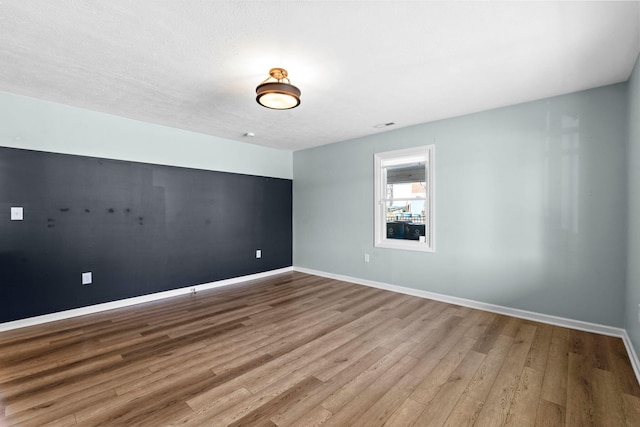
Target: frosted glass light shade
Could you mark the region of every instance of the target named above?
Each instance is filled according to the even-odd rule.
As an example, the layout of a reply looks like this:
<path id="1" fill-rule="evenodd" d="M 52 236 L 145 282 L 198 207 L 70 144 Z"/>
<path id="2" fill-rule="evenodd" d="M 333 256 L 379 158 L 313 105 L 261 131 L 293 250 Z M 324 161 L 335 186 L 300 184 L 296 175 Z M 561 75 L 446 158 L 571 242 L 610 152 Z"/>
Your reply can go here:
<path id="1" fill-rule="evenodd" d="M 286 70 L 280 69 L 272 69 L 270 72 L 271 77 L 256 87 L 256 101 L 261 105 L 267 108 L 281 110 L 295 108 L 300 104 L 300 99 L 301 91 L 296 87 L 288 82 Z M 276 81 L 268 81 L 273 78 Z"/>

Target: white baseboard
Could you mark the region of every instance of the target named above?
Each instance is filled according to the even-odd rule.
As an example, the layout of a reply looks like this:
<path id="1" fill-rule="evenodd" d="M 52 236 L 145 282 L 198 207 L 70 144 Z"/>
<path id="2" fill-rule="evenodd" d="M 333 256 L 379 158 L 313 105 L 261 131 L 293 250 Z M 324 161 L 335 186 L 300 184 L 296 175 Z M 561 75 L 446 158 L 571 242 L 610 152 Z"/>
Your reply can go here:
<path id="1" fill-rule="evenodd" d="M 294 271 L 315 275 L 381 289 L 477 309 L 548 324 L 622 338 L 637 379 L 640 383 L 640 360 L 625 329 L 607 326 L 507 307 L 425 291 L 363 279 L 294 266 L 233 278 L 146 295 L 59 312 L 8 322 L 0 323 L 0 332 L 26 327 L 119 308 L 191 293 L 193 288 L 197 292 L 203 290 L 217 288 L 247 281 L 259 279 L 283 273 Z"/>
<path id="2" fill-rule="evenodd" d="M 544 314 L 502 306 L 431 292 L 363 279 L 294 266 L 294 270 L 300 272 L 381 289 L 434 300 L 491 312 L 553 325 L 610 336 L 618 337 L 622 339 L 638 381 L 640 384 L 640 362 L 629 337 L 625 329 Z"/>
<path id="3" fill-rule="evenodd" d="M 640 360 L 635 350 L 631 340 L 626 330 L 624 331 L 622 339 L 626 348 L 628 355 L 637 378 L 640 383 Z"/>
<path id="4" fill-rule="evenodd" d="M 497 305 L 452 296 L 420 290 L 363 279 L 340 275 L 294 266 L 294 270 L 305 273 L 363 285 L 405 294 L 472 308 L 515 317 L 539 322 L 584 331 L 623 338 L 625 331 L 624 329 L 565 318 Z"/>
<path id="5" fill-rule="evenodd" d="M 293 267 L 286 267 L 261 273 L 243 276 L 197 285 L 130 298 L 73 309 L 44 315 L 38 316 L 2 323 L 0 323 L 0 332 L 21 328 L 54 321 L 100 312 L 158 300 L 191 293 L 192 290 L 199 291 L 221 287 L 239 283 L 263 278 L 287 272 L 293 271 Z"/>

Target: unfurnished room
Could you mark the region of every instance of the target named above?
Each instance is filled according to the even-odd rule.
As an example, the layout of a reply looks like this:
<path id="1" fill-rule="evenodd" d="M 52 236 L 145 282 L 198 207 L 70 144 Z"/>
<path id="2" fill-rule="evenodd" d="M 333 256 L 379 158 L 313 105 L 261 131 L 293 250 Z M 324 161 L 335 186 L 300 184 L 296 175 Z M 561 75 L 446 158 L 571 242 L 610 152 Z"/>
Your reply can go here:
<path id="1" fill-rule="evenodd" d="M 0 426 L 453 426 L 640 426 L 640 1 L 404 1 L 0 0 Z"/>

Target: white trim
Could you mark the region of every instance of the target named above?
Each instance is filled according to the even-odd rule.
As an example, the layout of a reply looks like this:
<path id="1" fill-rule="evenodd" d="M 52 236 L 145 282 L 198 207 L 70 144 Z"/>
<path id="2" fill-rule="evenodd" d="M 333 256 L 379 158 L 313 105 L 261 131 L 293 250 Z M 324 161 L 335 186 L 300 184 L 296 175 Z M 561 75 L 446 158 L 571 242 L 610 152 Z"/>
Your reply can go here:
<path id="1" fill-rule="evenodd" d="M 221 287 L 247 281 L 259 279 L 287 272 L 294 271 L 292 266 L 274 270 L 202 284 L 196 285 L 130 298 L 73 309 L 59 312 L 2 323 L 0 323 L 0 332 L 56 321 L 70 318 L 129 306 L 163 299 L 199 291 Z"/>
<path id="2" fill-rule="evenodd" d="M 638 380 L 640 383 L 640 361 L 631 341 L 626 330 L 624 329 L 622 339 L 627 351 L 630 361 L 635 373 Z"/>
<path id="3" fill-rule="evenodd" d="M 374 153 L 374 243 L 375 247 L 426 252 L 435 252 L 435 144 L 385 152 Z M 391 164 L 401 164 L 409 161 L 414 162 L 419 160 L 425 162 L 425 177 L 427 184 L 427 196 L 425 200 L 427 207 L 425 227 L 427 240 L 419 241 L 387 238 L 386 227 L 386 205 L 385 207 L 387 180 L 384 166 Z M 415 200 L 423 200 L 419 198 Z"/>
<path id="4" fill-rule="evenodd" d="M 294 266 L 294 270 L 300 272 L 358 284 L 390 291 L 444 302 L 452 304 L 534 321 L 542 323 L 610 336 L 617 337 L 624 339 L 626 333 L 625 329 L 560 317 L 502 306 L 436 293 L 363 279 L 335 274 Z"/>
<path id="5" fill-rule="evenodd" d="M 4 323 L 0 323 L 0 332 L 21 328 L 124 307 L 163 299 L 199 291 L 232 285 L 242 282 L 264 278 L 283 273 L 294 271 L 315 275 L 381 289 L 434 300 L 534 321 L 559 326 L 621 338 L 624 344 L 637 379 L 640 383 L 640 360 L 625 329 L 591 323 L 517 309 L 415 289 L 315 270 L 301 267 L 293 266 L 250 275 L 242 276 L 198 285 L 105 303 L 39 316 Z"/>
<path id="6" fill-rule="evenodd" d="M 434 300 L 510 316 L 577 330 L 621 338 L 624 344 L 638 382 L 640 383 L 640 360 L 625 329 L 544 314 L 461 298 L 379 282 L 347 276 L 294 266 L 295 271 L 376 288 Z"/>

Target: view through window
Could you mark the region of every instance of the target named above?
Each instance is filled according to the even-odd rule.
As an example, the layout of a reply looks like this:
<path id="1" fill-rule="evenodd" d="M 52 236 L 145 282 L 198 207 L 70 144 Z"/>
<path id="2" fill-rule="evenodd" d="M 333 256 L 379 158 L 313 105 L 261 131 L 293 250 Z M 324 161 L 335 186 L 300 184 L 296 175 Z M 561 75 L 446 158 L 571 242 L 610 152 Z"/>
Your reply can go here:
<path id="1" fill-rule="evenodd" d="M 428 146 L 383 153 L 375 154 L 376 172 L 376 246 L 415 250 L 433 251 L 433 146 Z"/>

